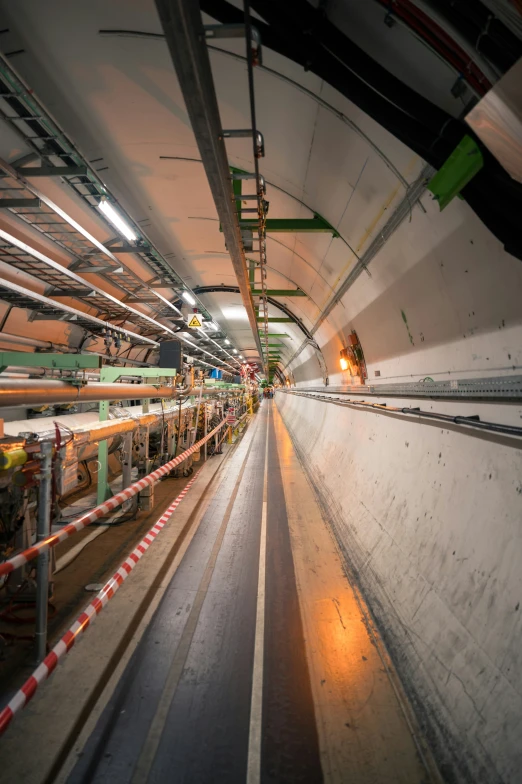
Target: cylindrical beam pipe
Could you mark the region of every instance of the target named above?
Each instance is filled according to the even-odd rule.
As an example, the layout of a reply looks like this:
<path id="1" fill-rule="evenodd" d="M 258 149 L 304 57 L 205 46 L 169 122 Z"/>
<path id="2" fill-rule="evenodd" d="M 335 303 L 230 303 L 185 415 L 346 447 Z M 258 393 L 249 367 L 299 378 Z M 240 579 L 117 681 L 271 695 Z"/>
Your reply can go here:
<path id="1" fill-rule="evenodd" d="M 29 406 L 60 403 L 91 402 L 107 400 L 127 400 L 160 398 L 165 399 L 200 393 L 198 388 L 187 389 L 170 386 L 156 386 L 149 384 L 111 383 L 89 383 L 79 387 L 67 382 L 55 380 L 44 381 L 30 379 L 26 380 L 7 379 L 2 380 L 0 375 L 0 407 Z M 227 391 L 221 389 L 203 388 L 203 395 L 212 396 Z"/>
<path id="2" fill-rule="evenodd" d="M 62 381 L 17 380 L 9 379 L 0 382 L 0 407 L 41 405 L 59 403 L 90 402 L 108 400 L 124 400 L 159 398 L 174 398 L 180 394 L 180 390 L 171 386 L 156 386 L 148 384 L 108 383 L 95 383 L 78 386 Z"/>

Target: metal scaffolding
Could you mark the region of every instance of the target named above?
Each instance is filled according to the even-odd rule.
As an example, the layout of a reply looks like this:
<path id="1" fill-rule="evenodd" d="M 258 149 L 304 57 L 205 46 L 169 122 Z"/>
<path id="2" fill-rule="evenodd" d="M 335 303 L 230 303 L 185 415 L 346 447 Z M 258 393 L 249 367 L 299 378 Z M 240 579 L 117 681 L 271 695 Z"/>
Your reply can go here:
<path id="1" fill-rule="evenodd" d="M 95 211 L 97 220 L 106 221 L 98 206 L 103 198 L 114 199 L 98 175 L 43 107 L 5 59 L 0 56 L 0 116 L 33 152 L 13 164 L 0 160 L 0 209 L 5 209 L 53 242 L 72 259 L 68 269 L 35 257 L 31 250 L 15 248 L 3 237 L 0 246 L 0 257 L 9 264 L 27 272 L 46 285 L 46 295 L 53 297 L 71 296 L 97 309 L 99 316 L 107 320 L 129 321 L 149 335 L 162 336 L 175 335 L 173 330 L 155 320 L 159 318 L 170 320 L 177 327 L 184 325 L 182 311 L 157 289 L 172 289 L 177 300 L 186 291 L 191 291 L 138 225 L 117 205 L 138 238 L 135 245 L 125 244 L 118 239 L 104 244 L 100 242 L 34 185 L 32 181 L 35 177 L 59 177 L 89 209 Z M 151 271 L 151 277 L 145 281 L 117 257 L 130 252 Z M 122 297 L 117 299 L 90 283 L 83 276 L 97 275 L 121 291 Z M 221 330 L 211 340 L 218 349 L 239 364 L 214 338 L 225 340 L 226 334 Z M 221 364 L 223 360 L 204 351 L 199 343 L 203 335 L 194 334 L 191 346 L 195 346 Z M 201 303 L 196 301 L 204 320 L 212 321 L 211 315 Z M 132 301 L 150 309 L 151 316 L 129 306 Z M 33 306 L 39 313 L 39 307 L 33 296 Z M 50 306 L 46 306 L 46 317 L 50 317 Z M 117 328 L 116 324 L 110 322 L 109 327 Z"/>

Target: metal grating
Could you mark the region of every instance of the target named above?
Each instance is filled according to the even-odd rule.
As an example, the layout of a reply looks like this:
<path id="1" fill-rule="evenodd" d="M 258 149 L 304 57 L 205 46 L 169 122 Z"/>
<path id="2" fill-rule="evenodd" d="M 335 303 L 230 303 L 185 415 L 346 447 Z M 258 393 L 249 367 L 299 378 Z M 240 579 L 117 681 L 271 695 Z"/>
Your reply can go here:
<path id="1" fill-rule="evenodd" d="M 145 315 L 118 300 L 95 286 L 91 286 L 88 282 L 69 270 L 21 242 L 14 243 L 10 241 L 10 235 L 0 229 L 0 260 L 21 271 L 34 277 L 38 280 L 45 282 L 48 288 L 45 293 L 51 297 L 66 296 L 75 297 L 91 307 L 96 308 L 106 321 L 119 320 L 122 324 L 128 321 L 145 330 L 150 331 L 152 327 L 156 333 L 164 334 L 172 331 Z"/>
<path id="2" fill-rule="evenodd" d="M 114 325 L 96 317 L 84 313 L 69 306 L 58 303 L 44 296 L 31 291 L 16 284 L 5 281 L 0 281 L 0 299 L 14 307 L 36 311 L 42 316 L 72 323 L 97 336 L 103 336 L 108 329 L 114 329 Z M 123 327 L 117 328 L 131 344 L 146 345 L 156 348 L 159 344 L 146 336 L 135 333 Z"/>
<path id="3" fill-rule="evenodd" d="M 500 399 L 518 401 L 522 400 L 522 375 L 485 378 L 460 379 L 437 381 L 430 380 L 418 382 L 355 386 L 309 387 L 303 387 L 300 391 L 330 396 L 337 395 L 353 395 L 371 397 L 408 397 L 462 399 Z"/>

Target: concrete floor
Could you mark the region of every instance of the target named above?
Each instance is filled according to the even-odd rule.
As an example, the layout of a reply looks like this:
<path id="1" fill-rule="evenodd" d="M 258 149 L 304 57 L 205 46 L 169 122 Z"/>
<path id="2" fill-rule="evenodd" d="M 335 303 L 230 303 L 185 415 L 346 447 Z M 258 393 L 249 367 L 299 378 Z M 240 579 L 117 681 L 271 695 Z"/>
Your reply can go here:
<path id="1" fill-rule="evenodd" d="M 53 780 L 72 784 L 190 782 L 346 782 L 370 784 L 418 784 L 439 780 L 363 600 L 349 578 L 308 479 L 294 451 L 290 437 L 272 401 L 265 402 L 249 429 L 222 465 L 162 595 L 141 634 L 121 658 L 119 672 L 106 687 L 60 773 Z M 33 737 L 33 749 L 45 738 Z"/>

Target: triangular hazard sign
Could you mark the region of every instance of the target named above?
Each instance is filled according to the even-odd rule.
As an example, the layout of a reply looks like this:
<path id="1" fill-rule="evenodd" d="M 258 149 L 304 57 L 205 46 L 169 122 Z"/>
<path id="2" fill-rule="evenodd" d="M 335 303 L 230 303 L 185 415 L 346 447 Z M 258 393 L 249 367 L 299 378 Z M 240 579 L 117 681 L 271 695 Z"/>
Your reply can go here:
<path id="1" fill-rule="evenodd" d="M 198 315 L 194 314 L 190 319 L 188 323 L 188 327 L 191 328 L 198 328 L 202 327 L 202 323 L 199 318 Z"/>

